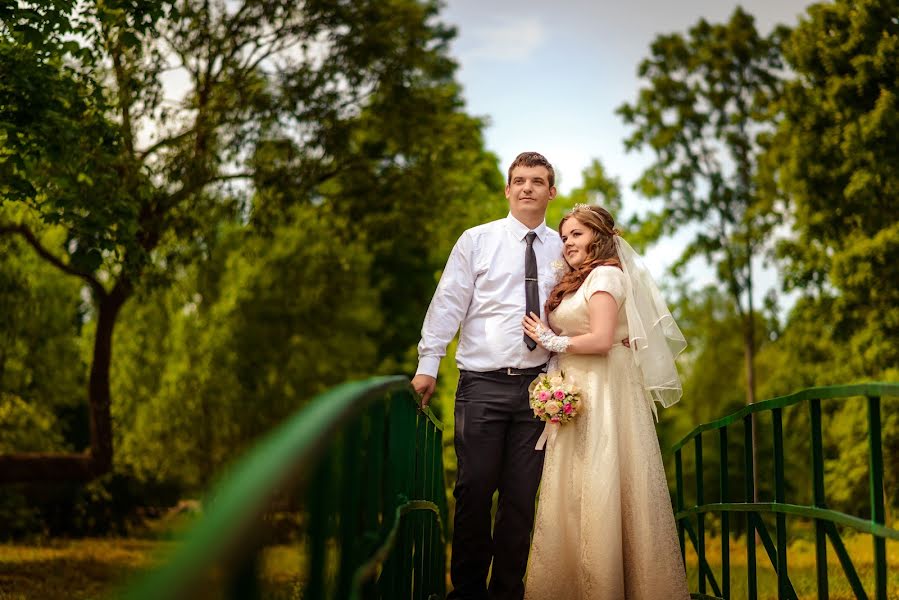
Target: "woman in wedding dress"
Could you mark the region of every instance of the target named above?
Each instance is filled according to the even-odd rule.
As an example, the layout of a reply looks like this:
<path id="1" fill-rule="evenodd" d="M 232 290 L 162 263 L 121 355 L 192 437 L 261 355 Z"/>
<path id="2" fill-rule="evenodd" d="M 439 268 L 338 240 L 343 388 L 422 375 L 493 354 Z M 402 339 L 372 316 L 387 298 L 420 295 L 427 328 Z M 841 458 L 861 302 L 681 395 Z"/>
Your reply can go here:
<path id="1" fill-rule="evenodd" d="M 617 233 L 612 216 L 602 207 L 580 204 L 559 223 L 565 260 L 571 269 L 556 285 L 545 306 L 551 331 L 532 315 L 524 320 L 524 331 L 542 346 L 559 354 L 552 370 L 561 370 L 565 380 L 581 388 L 582 398 L 577 418 L 565 426 L 550 425 L 533 539 L 525 587 L 526 600 L 646 600 L 687 599 L 689 595 L 654 421 L 655 401 L 667 407 L 678 400 L 682 391 L 673 358 L 687 345 L 648 272 L 632 248 Z"/>

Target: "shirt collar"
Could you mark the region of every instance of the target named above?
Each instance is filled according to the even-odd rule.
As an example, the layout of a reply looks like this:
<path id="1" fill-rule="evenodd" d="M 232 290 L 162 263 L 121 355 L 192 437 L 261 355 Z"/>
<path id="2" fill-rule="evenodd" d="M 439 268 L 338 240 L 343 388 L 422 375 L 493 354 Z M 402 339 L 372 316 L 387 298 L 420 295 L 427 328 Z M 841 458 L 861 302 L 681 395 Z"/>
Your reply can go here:
<path id="1" fill-rule="evenodd" d="M 524 240 L 526 235 L 530 231 L 534 231 L 537 235 L 537 237 L 543 244 L 546 240 L 548 228 L 544 219 L 537 227 L 532 230 L 530 229 L 514 217 L 510 211 L 506 218 L 506 224 L 507 228 L 517 240 Z"/>

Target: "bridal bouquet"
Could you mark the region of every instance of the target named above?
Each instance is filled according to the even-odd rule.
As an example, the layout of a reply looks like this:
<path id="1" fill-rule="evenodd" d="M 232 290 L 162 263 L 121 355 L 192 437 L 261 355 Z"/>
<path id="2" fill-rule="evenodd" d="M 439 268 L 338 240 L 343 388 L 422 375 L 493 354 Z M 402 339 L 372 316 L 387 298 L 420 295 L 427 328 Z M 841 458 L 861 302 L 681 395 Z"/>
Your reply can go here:
<path id="1" fill-rule="evenodd" d="M 570 382 L 566 382 L 562 374 L 552 376 L 545 374 L 537 378 L 530 386 L 530 405 L 536 417 L 546 422 L 544 432 L 534 449 L 541 450 L 544 446 L 549 433 L 549 429 L 552 424 L 564 424 L 569 422 L 577 416 L 581 397 L 581 391 Z"/>
<path id="2" fill-rule="evenodd" d="M 572 420 L 577 414 L 577 410 L 580 400 L 580 391 L 573 385 L 565 381 L 562 375 L 551 376 L 544 374 L 537 378 L 530 386 L 530 405 L 536 417 L 549 422 L 563 424 Z"/>

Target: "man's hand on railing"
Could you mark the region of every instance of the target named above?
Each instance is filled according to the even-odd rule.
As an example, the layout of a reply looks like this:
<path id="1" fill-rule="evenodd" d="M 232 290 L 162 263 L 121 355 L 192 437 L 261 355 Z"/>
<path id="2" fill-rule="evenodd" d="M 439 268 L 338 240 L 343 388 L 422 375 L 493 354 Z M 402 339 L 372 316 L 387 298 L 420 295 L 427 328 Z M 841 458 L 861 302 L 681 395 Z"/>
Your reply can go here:
<path id="1" fill-rule="evenodd" d="M 415 391 L 419 395 L 421 407 L 428 407 L 429 401 L 435 390 L 436 386 L 436 378 L 423 374 L 416 374 L 411 381 L 411 384 Z"/>

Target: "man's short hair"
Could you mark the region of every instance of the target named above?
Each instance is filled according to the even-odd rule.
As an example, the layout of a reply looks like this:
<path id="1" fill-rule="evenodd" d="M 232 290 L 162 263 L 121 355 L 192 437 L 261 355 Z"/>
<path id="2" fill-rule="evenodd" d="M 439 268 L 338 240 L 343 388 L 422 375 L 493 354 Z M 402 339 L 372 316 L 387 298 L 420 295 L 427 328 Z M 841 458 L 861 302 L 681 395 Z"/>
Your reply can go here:
<path id="1" fill-rule="evenodd" d="M 507 184 L 511 184 L 511 178 L 513 169 L 520 166 L 527 167 L 535 167 L 540 166 L 545 167 L 548 171 L 548 183 L 550 187 L 554 187 L 554 182 L 555 176 L 553 167 L 544 156 L 536 152 L 521 152 L 514 160 L 508 169 Z"/>

